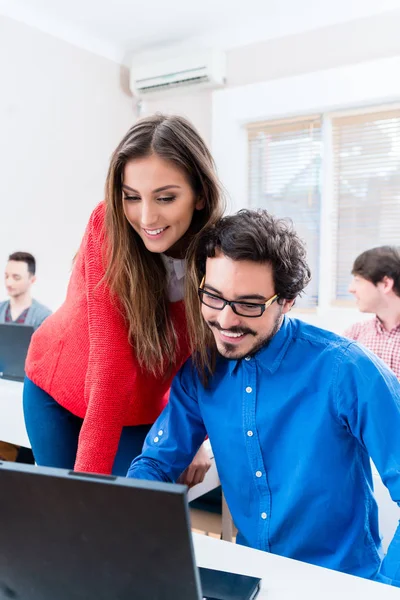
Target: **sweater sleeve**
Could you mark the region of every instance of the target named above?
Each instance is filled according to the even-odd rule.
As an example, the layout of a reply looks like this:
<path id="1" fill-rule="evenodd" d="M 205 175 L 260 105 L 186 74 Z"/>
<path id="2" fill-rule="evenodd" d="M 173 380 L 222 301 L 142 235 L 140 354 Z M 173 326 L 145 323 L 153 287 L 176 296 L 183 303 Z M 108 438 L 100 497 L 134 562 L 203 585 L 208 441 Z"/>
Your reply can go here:
<path id="1" fill-rule="evenodd" d="M 127 327 L 116 300 L 103 280 L 105 270 L 103 264 L 104 222 L 105 212 L 104 205 L 99 205 L 92 215 L 81 248 L 87 296 L 89 337 L 89 351 L 88 366 L 85 383 L 85 400 L 87 408 L 80 434 L 75 465 L 75 470 L 100 473 L 111 473 L 129 403 L 133 399 L 137 367 L 132 349 L 128 341 Z"/>

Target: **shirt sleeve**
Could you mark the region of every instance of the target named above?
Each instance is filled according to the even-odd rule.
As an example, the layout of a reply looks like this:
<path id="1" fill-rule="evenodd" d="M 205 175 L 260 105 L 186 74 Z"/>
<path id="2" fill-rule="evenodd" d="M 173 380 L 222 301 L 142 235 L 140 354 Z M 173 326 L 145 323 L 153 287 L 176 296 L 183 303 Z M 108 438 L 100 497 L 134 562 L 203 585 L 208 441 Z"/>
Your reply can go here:
<path id="1" fill-rule="evenodd" d="M 384 484 L 389 490 L 392 500 L 400 505 L 400 384 L 394 375 L 380 359 L 358 344 L 349 344 L 338 367 L 336 396 L 339 417 L 345 426 L 357 439 L 372 459 Z M 378 579 L 400 587 L 400 525 L 399 525 L 382 564 Z"/>
<path id="2" fill-rule="evenodd" d="M 74 470 L 99 473 L 111 473 L 122 431 L 130 403 L 134 397 L 136 379 L 138 366 L 128 339 L 127 327 L 116 298 L 114 298 L 103 279 L 105 271 L 104 264 L 104 205 L 99 205 L 92 215 L 81 246 L 82 257 L 78 257 L 82 264 L 86 286 L 90 346 L 85 384 L 85 400 L 87 409 L 80 433 Z"/>
<path id="3" fill-rule="evenodd" d="M 196 385 L 196 376 L 190 359 L 184 365 L 173 380 L 168 404 L 150 431 L 145 441 L 142 454 L 133 461 L 127 475 L 132 478 L 175 482 L 192 460 L 205 438 L 206 432 L 197 400 Z"/>

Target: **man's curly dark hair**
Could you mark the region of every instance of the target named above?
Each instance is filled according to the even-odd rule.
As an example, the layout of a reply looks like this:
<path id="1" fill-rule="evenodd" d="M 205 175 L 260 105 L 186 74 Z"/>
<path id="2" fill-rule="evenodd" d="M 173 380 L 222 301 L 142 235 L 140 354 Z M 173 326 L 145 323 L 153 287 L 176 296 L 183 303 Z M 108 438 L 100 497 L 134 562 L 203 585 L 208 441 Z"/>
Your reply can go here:
<path id="1" fill-rule="evenodd" d="M 253 210 L 243 209 L 234 215 L 223 217 L 214 227 L 205 230 L 198 241 L 196 256 L 196 265 L 200 276 L 205 275 L 205 266 L 207 258 L 215 257 L 216 251 L 221 251 L 224 255 L 235 261 L 247 260 L 262 263 L 268 263 L 272 266 L 275 291 L 281 303 L 285 300 L 294 300 L 304 289 L 310 281 L 311 273 L 306 260 L 306 252 L 304 243 L 297 235 L 290 220 L 275 218 L 265 209 Z"/>

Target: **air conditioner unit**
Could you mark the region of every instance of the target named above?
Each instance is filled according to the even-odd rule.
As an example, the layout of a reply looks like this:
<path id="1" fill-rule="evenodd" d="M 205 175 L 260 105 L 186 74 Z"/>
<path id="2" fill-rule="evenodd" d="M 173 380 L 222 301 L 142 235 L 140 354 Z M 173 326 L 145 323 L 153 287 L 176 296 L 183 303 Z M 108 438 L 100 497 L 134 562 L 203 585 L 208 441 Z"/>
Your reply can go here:
<path id="1" fill-rule="evenodd" d="M 180 55 L 159 60 L 153 59 L 144 63 L 133 63 L 130 74 L 130 89 L 135 96 L 189 86 L 210 87 L 219 87 L 225 84 L 226 65 L 225 54 L 219 51 L 211 50 L 200 51 L 191 53 L 182 50 Z"/>

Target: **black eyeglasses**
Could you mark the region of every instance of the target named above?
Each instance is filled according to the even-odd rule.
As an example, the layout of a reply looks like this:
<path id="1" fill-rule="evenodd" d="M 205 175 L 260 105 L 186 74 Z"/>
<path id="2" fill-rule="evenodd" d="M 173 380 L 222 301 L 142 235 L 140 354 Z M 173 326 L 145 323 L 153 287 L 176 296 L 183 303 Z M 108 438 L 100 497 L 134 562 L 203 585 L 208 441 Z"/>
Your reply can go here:
<path id="1" fill-rule="evenodd" d="M 223 310 L 227 304 L 237 315 L 252 318 L 260 317 L 270 305 L 278 299 L 278 295 L 275 295 L 262 304 L 236 301 L 229 301 L 219 296 L 213 294 L 203 289 L 205 278 L 204 276 L 198 289 L 199 300 L 205 305 L 216 310 Z"/>

